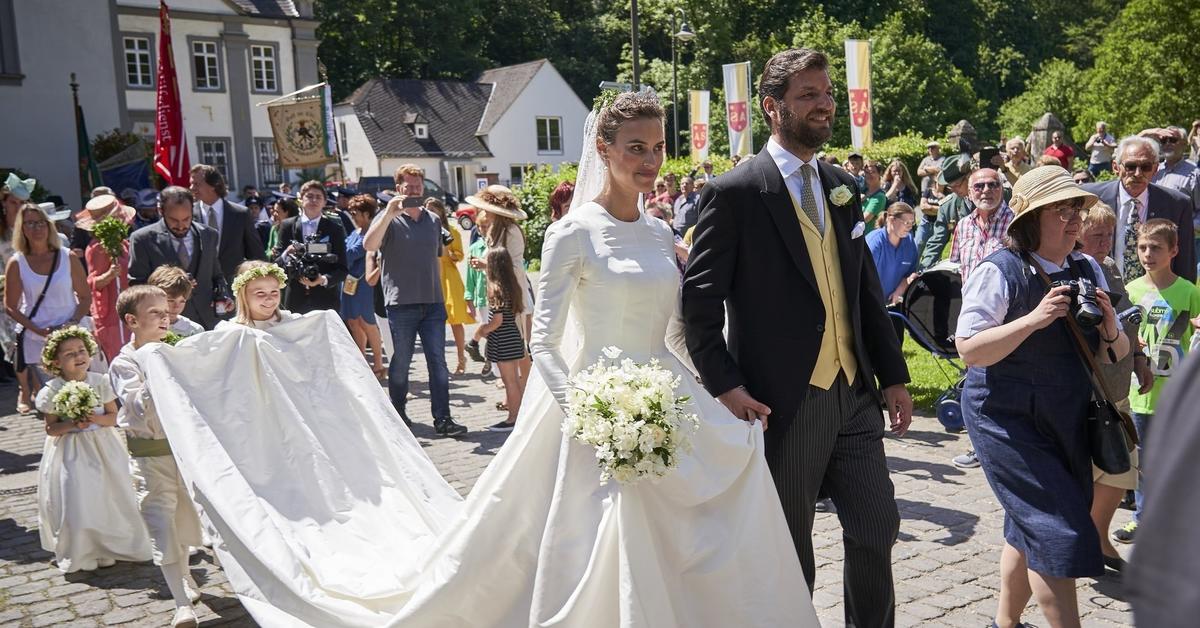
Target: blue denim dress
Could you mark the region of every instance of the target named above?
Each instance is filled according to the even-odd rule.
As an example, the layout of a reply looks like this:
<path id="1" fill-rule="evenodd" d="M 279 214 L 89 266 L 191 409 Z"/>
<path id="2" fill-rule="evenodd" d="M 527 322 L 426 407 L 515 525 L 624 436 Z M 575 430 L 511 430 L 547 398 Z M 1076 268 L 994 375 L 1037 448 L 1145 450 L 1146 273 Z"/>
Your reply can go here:
<path id="1" fill-rule="evenodd" d="M 1005 512 L 1004 533 L 1007 542 L 1025 554 L 1030 569 L 1044 576 L 1071 578 L 1103 575 L 1104 571 L 1098 535 L 1089 513 L 1093 495 L 1093 477 L 1086 428 L 1092 389 L 1085 368 L 1066 323 L 1061 319 L 1032 334 L 1008 356 L 990 367 L 970 367 L 963 392 L 963 416 L 985 476 Z M 1036 308 L 1047 291 L 1041 278 L 1014 252 L 1004 248 L 984 260 L 997 266 L 1006 280 L 1010 306 L 1003 323 L 1012 322 Z M 1083 276 L 1096 283 L 1090 263 L 1071 259 L 1067 270 L 1050 275 L 1051 281 Z M 1093 351 L 1098 345 L 1098 331 L 1085 330 L 1085 337 Z"/>

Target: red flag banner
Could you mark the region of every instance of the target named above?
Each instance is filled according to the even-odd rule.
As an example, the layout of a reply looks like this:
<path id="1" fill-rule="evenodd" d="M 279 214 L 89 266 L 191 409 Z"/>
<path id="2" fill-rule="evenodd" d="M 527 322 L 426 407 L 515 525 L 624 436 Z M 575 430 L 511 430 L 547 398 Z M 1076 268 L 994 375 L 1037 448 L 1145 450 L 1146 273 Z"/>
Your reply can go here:
<path id="1" fill-rule="evenodd" d="M 188 186 L 190 165 L 177 77 L 172 51 L 170 23 L 166 2 L 160 2 L 160 32 L 158 56 L 155 148 L 154 169 L 171 185 Z"/>

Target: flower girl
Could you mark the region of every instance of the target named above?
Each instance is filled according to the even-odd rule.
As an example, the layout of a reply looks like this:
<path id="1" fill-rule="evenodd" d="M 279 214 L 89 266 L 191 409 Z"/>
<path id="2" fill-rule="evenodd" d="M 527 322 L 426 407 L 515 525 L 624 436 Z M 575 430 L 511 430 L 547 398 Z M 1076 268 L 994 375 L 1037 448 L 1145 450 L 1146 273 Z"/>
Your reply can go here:
<path id="1" fill-rule="evenodd" d="M 282 268 L 276 264 L 257 260 L 250 260 L 238 265 L 237 274 L 232 284 L 232 289 L 236 302 L 236 317 L 231 321 L 223 321 L 218 325 L 218 329 L 231 324 L 238 324 L 266 330 L 279 323 L 297 319 L 300 315 L 280 309 L 281 295 L 287 280 L 286 275 Z"/>
<path id="2" fill-rule="evenodd" d="M 141 562 L 150 559 L 151 550 L 148 536 L 138 510 L 128 466 L 128 455 L 121 437 L 114 428 L 117 410 L 116 397 L 107 378 L 103 374 L 88 372 L 89 365 L 98 348 L 91 334 L 81 327 L 73 326 L 54 331 L 48 338 L 42 354 L 43 368 L 55 376 L 37 395 L 36 408 L 44 416 L 47 435 L 39 471 L 38 495 L 40 539 L 43 549 L 54 553 L 57 566 L 64 573 L 110 566 L 117 560 Z"/>

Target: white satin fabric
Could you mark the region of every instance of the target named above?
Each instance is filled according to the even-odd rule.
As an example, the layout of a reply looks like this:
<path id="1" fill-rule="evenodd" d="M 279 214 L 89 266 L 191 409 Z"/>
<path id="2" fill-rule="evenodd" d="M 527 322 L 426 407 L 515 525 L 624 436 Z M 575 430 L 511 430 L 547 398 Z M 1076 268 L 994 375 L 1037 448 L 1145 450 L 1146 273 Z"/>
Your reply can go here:
<path id="1" fill-rule="evenodd" d="M 446 484 L 397 416 L 335 314 L 318 312 L 265 331 L 229 328 L 187 339 L 176 347 L 154 345 L 139 352 L 184 478 L 221 537 L 216 547 L 228 577 L 257 621 L 265 626 L 594 627 L 818 626 L 815 613 L 765 460 L 761 428 L 738 421 L 703 391 L 685 366 L 666 347 L 668 325 L 675 326 L 678 283 L 670 230 L 652 219 L 623 224 L 593 203 L 582 206 L 551 227 L 547 235 L 533 334 L 535 364 L 515 430 L 464 501 Z M 691 453 L 666 477 L 628 487 L 601 485 L 593 451 L 561 434 L 561 403 L 570 373 L 594 362 L 601 349 L 614 344 L 635 360 L 657 359 L 680 374 L 702 422 Z M 568 309 L 574 308 L 582 323 L 582 351 L 568 360 L 559 350 Z"/>

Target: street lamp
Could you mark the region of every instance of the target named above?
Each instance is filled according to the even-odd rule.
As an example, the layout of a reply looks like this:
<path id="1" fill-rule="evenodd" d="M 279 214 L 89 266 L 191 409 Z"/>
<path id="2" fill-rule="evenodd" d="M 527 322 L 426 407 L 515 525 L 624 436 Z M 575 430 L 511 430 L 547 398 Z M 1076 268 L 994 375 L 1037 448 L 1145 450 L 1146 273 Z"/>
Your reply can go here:
<path id="1" fill-rule="evenodd" d="M 672 59 L 673 123 L 673 151 L 675 159 L 679 157 L 678 142 L 680 131 L 678 124 L 678 108 L 677 71 L 678 56 L 676 46 L 676 40 L 685 43 L 694 39 L 695 35 L 687 23 L 686 14 L 682 8 L 676 8 L 672 15 L 672 35 L 671 39 Z M 677 16 L 682 18 L 679 22 L 675 21 Z"/>

